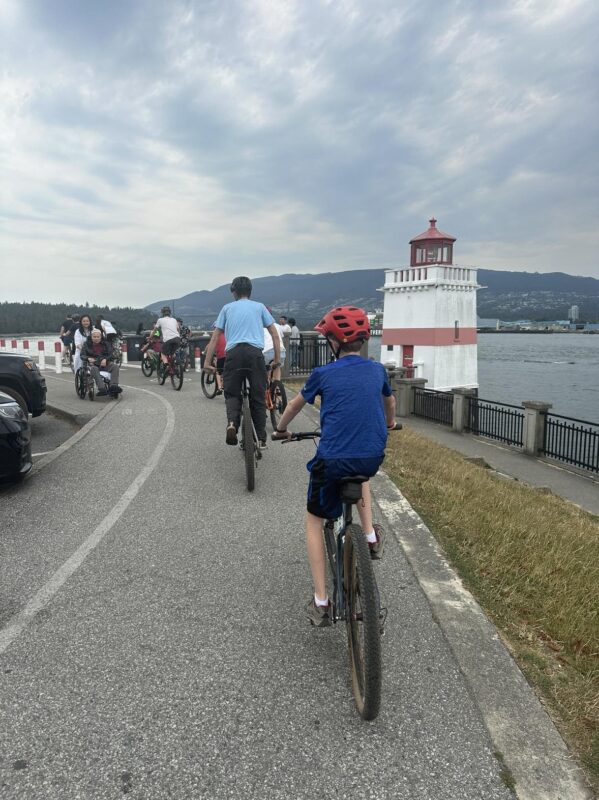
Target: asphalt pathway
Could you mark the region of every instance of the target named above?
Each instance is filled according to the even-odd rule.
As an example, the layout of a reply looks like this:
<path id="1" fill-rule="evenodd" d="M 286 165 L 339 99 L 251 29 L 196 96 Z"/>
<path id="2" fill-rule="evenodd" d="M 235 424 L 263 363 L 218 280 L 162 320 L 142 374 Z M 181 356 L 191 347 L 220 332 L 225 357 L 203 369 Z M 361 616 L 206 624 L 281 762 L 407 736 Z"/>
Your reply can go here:
<path id="1" fill-rule="evenodd" d="M 3 799 L 100 798 L 390 798 L 486 800 L 512 797 L 478 705 L 397 538 L 390 536 L 383 561 L 376 565 L 377 579 L 389 613 L 384 644 L 384 690 L 381 713 L 374 723 L 361 722 L 352 702 L 344 629 L 313 630 L 301 615 L 311 591 L 304 549 L 302 521 L 307 474 L 304 466 L 314 450 L 309 442 L 290 445 L 271 443 L 258 468 L 255 493 L 246 492 L 241 452 L 224 444 L 224 401 L 203 399 L 197 375 L 189 375 L 181 393 L 143 378 L 139 370 L 123 370 L 124 393 L 118 402 L 98 399 L 92 406 L 99 412 L 84 435 L 36 470 L 31 479 L 0 496 L 0 795 Z M 66 389 L 71 380 L 67 375 L 48 378 L 50 398 Z M 296 427 L 312 427 L 315 422 L 305 415 Z"/>

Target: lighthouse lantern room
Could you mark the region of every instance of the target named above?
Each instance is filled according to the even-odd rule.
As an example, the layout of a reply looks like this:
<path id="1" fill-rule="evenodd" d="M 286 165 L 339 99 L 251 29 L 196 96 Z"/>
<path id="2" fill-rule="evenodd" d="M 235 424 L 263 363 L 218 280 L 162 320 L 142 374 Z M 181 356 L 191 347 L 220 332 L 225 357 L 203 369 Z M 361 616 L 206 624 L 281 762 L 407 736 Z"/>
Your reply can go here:
<path id="1" fill-rule="evenodd" d="M 436 219 L 431 218 L 428 230 L 410 240 L 411 254 L 409 267 L 385 270 L 384 299 L 384 319 L 382 336 L 381 359 L 383 363 L 395 362 L 397 366 L 407 367 L 408 377 L 425 378 L 429 389 L 446 390 L 459 387 L 477 388 L 476 291 L 478 287 L 476 268 L 453 265 L 453 253 L 454 237 L 437 229 Z"/>

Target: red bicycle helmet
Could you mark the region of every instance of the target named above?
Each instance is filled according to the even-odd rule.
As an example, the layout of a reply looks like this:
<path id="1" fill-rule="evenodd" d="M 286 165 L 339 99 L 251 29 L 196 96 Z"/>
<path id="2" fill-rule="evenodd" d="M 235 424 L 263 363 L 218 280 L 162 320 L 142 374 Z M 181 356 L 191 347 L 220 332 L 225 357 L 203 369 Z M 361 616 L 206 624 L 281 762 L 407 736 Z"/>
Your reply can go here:
<path id="1" fill-rule="evenodd" d="M 350 343 L 361 339 L 365 341 L 370 338 L 370 327 L 368 319 L 363 309 L 352 306 L 342 306 L 331 309 L 315 327 L 317 331 L 326 337 L 332 334 L 340 343 Z"/>

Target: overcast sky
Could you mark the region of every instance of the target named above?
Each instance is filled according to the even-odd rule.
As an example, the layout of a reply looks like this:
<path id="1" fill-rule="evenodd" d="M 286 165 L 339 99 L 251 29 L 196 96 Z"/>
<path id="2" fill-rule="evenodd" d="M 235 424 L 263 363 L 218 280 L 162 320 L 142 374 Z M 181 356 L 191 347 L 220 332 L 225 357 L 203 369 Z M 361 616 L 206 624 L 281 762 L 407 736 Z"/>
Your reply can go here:
<path id="1" fill-rule="evenodd" d="M 262 275 L 396 266 L 408 262 L 408 240 L 428 227 L 428 217 L 436 215 L 439 228 L 457 237 L 454 261 L 486 268 L 566 273 L 599 277 L 598 170 L 599 3 L 595 0 L 211 0 L 188 2 L 147 0 L 0 0 L 0 300 L 45 300 L 139 305 L 223 284 L 236 274 Z"/>

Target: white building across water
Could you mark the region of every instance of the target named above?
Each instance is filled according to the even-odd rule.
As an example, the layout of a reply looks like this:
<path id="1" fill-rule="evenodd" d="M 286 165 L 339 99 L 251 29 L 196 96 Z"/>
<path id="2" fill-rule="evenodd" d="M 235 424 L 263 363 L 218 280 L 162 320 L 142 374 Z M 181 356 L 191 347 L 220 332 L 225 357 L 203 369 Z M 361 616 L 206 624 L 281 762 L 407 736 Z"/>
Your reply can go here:
<path id="1" fill-rule="evenodd" d="M 462 267 L 453 264 L 453 248 L 455 237 L 438 230 L 434 218 L 429 221 L 428 230 L 412 239 L 410 265 L 385 271 L 383 327 L 381 354 L 382 363 L 395 362 L 396 366 L 408 368 L 407 377 L 425 378 L 427 389 L 446 390 L 459 387 L 477 388 L 477 324 L 476 307 L 477 269 L 472 267 Z"/>

